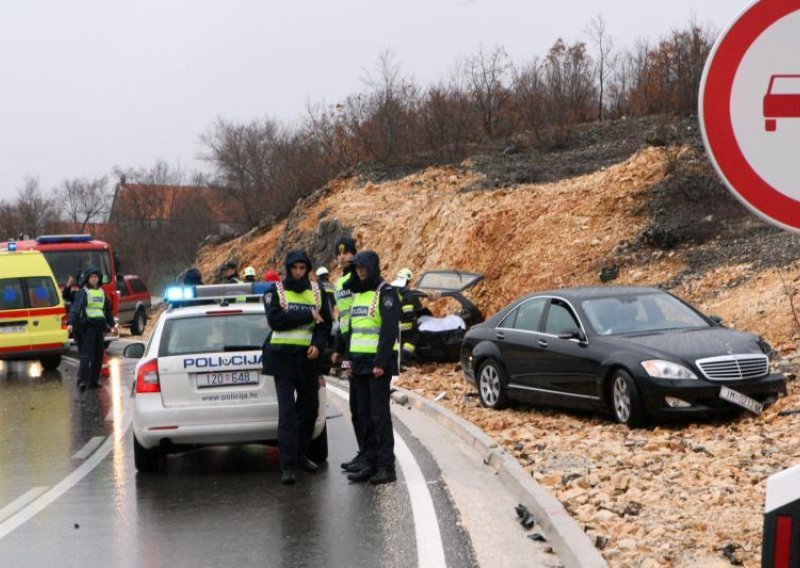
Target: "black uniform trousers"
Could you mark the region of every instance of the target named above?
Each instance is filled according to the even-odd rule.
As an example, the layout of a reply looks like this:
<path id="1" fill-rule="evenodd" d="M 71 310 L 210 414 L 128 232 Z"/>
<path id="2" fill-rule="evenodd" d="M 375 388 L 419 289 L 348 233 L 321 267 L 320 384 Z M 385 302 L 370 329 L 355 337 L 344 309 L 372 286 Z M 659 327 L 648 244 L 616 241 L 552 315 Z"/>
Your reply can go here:
<path id="1" fill-rule="evenodd" d="M 377 377 L 371 374 L 357 374 L 353 376 L 353 380 L 358 398 L 359 421 L 362 428 L 363 442 L 362 451 L 367 462 L 380 468 L 385 468 L 393 471 L 395 467 L 394 441 L 390 407 L 390 386 L 391 376 L 387 373 L 381 377 Z"/>
<path id="2" fill-rule="evenodd" d="M 356 381 L 355 376 L 351 376 L 349 380 L 349 405 L 351 420 L 356 438 L 358 447 L 358 451 L 361 455 L 364 450 L 364 429 L 361 422 L 359 406 L 359 392 L 356 386 Z"/>
<path id="3" fill-rule="evenodd" d="M 280 465 L 282 469 L 296 469 L 299 455 L 305 455 L 311 438 L 318 413 L 319 399 L 319 375 L 317 362 L 308 359 L 305 351 L 274 353 L 274 377 L 279 409 L 278 442 L 280 453 Z"/>
<path id="4" fill-rule="evenodd" d="M 87 386 L 99 384 L 103 361 L 104 347 L 105 323 L 104 319 L 100 325 L 88 321 L 81 326 L 80 334 L 77 340 L 80 360 L 78 376 L 78 384 Z"/>

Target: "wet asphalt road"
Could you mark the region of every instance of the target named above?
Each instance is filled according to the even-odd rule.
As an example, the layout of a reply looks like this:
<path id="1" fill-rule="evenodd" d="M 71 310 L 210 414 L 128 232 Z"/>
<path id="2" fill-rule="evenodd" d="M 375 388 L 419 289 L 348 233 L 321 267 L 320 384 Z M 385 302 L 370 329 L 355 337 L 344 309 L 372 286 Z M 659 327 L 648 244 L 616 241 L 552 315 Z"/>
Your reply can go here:
<path id="1" fill-rule="evenodd" d="M 277 449 L 263 446 L 217 447 L 168 457 L 167 473 L 138 475 L 133 464 L 129 392 L 134 362 L 116 358 L 112 360 L 112 376 L 101 390 L 80 393 L 75 386 L 76 364 L 66 360 L 57 372 L 42 373 L 37 364 L 0 362 L 0 566 L 50 567 L 55 566 L 304 566 L 416 566 L 418 560 L 411 503 L 401 470 L 399 483 L 380 487 L 349 484 L 337 465 L 356 452 L 348 417 L 342 415 L 343 403 L 328 404 L 329 466 L 316 475 L 301 474 L 297 486 L 280 486 Z M 469 539 L 458 526 L 458 514 L 440 480 L 437 464 L 417 440 L 396 423 L 419 465 L 430 489 L 448 566 L 473 566 L 474 560 Z M 110 353 L 120 354 L 122 343 L 114 343 Z"/>

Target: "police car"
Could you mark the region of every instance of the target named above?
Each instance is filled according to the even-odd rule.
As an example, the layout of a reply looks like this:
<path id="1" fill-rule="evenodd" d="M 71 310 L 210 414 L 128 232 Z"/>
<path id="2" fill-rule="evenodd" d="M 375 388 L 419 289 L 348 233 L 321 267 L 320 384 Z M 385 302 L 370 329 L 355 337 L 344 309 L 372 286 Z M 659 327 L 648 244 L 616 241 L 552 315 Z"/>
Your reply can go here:
<path id="1" fill-rule="evenodd" d="M 277 439 L 278 405 L 273 378 L 262 374 L 261 350 L 269 329 L 261 299 L 268 283 L 237 284 L 168 288 L 165 297 L 169 307 L 160 317 L 147 344 L 138 343 L 127 345 L 124 357 L 140 359 L 136 366 L 132 391 L 133 401 L 134 459 L 137 470 L 141 472 L 158 471 L 160 456 L 205 446 L 259 443 L 274 444 Z M 312 460 L 319 462 L 327 460 L 326 395 L 324 380 L 320 379 L 319 409 L 308 454 Z"/>

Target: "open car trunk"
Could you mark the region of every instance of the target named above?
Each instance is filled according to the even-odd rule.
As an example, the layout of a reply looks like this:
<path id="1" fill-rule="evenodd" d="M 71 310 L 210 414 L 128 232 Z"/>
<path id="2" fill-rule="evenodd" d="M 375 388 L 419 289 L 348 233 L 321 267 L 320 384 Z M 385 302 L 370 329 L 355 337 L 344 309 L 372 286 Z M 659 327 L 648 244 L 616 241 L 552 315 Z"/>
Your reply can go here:
<path id="1" fill-rule="evenodd" d="M 462 307 L 457 314 L 458 318 L 418 318 L 419 338 L 417 345 L 417 357 L 424 362 L 455 362 L 459 360 L 461 346 L 466 330 L 484 320 L 480 310 L 464 295 L 465 291 L 475 286 L 484 279 L 484 275 L 454 270 L 424 272 L 418 282 L 415 292 L 422 298 L 433 292 L 440 297 L 454 298 Z M 463 322 L 463 327 L 455 325 L 448 329 L 446 324 L 459 319 Z M 445 324 L 443 329 L 437 329 L 436 323 Z"/>

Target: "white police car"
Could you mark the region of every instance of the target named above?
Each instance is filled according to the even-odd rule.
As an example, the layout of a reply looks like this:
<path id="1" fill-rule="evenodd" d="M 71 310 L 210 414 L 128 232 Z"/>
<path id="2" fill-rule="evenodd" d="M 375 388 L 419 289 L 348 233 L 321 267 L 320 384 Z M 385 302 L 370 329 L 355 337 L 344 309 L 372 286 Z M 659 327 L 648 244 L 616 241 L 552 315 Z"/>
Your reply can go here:
<path id="1" fill-rule="evenodd" d="M 261 296 L 263 283 L 169 288 L 165 299 L 170 305 L 160 317 L 147 344 L 137 343 L 126 346 L 124 357 L 140 359 L 135 369 L 133 395 L 134 462 L 138 471 L 147 472 L 158 470 L 160 455 L 206 446 L 257 443 L 273 443 L 277 440 L 278 406 L 273 377 L 260 374 L 262 345 L 269 331 Z M 308 455 L 316 463 L 327 460 L 326 403 L 325 383 L 321 378 L 319 410 Z"/>

